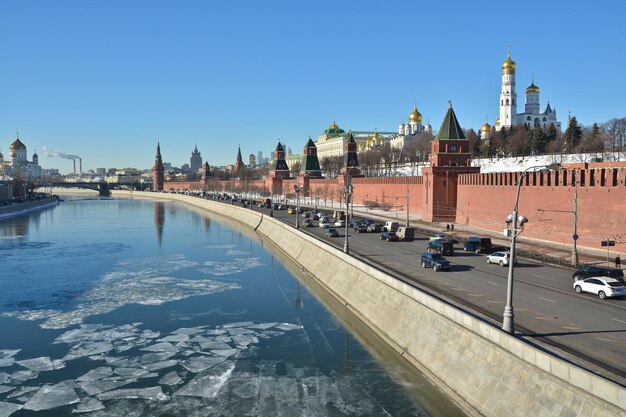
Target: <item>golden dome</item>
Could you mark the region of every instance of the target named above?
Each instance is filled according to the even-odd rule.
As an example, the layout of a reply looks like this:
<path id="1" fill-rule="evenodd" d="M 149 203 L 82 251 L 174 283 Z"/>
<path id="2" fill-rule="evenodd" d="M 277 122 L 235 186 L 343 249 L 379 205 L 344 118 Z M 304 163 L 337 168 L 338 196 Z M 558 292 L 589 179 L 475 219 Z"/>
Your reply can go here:
<path id="1" fill-rule="evenodd" d="M 510 56 L 510 52 L 509 50 L 507 59 L 502 65 L 502 71 L 503 75 L 510 74 L 514 74 L 515 72 L 516 66 L 515 62 L 511 60 Z"/>
<path id="2" fill-rule="evenodd" d="M 534 84 L 534 80 L 528 88 L 527 86 L 526 93 L 539 93 L 540 91 L 539 87 L 535 85 Z"/>
<path id="3" fill-rule="evenodd" d="M 500 126 L 500 119 L 498 118 L 495 123 L 496 128 L 497 127 Z"/>
<path id="4" fill-rule="evenodd" d="M 417 110 L 416 106 L 415 104 L 413 112 L 409 115 L 409 119 L 410 123 L 421 123 L 422 121 L 422 116 Z"/>
<path id="5" fill-rule="evenodd" d="M 379 135 L 377 131 L 375 131 L 374 135 L 373 133 L 373 138 L 376 139 L 380 138 L 379 137 Z"/>
<path id="6" fill-rule="evenodd" d="M 491 133 L 492 129 L 488 122 L 486 122 L 481 128 L 481 132 L 487 133 Z"/>

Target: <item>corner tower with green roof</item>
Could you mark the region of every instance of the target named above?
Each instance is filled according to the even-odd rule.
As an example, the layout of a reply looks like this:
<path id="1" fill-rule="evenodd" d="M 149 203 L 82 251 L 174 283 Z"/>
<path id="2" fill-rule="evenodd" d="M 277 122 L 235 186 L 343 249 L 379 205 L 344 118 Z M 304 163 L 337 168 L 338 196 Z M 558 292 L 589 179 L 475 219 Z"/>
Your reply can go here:
<path id="1" fill-rule="evenodd" d="M 285 151 L 283 146 L 279 141 L 274 154 L 274 166 L 271 172 L 271 177 L 276 178 L 290 178 L 290 171 L 285 158 Z"/>

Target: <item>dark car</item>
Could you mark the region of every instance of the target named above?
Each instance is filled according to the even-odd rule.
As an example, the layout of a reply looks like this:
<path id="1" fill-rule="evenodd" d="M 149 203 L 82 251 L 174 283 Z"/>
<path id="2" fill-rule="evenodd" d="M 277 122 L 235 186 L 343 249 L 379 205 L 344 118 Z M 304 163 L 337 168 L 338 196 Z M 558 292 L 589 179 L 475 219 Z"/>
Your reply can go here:
<path id="1" fill-rule="evenodd" d="M 442 270 L 451 271 L 451 263 L 444 257 L 440 254 L 436 253 L 423 253 L 421 256 L 421 264 L 423 268 L 432 268 L 436 272 Z"/>
<path id="2" fill-rule="evenodd" d="M 380 233 L 382 229 L 382 227 L 380 224 L 376 223 L 372 223 L 367 226 L 367 231 L 370 232 Z"/>
<path id="3" fill-rule="evenodd" d="M 365 233 L 368 231 L 368 227 L 364 224 L 360 223 L 353 227 L 353 230 L 358 233 Z"/>
<path id="4" fill-rule="evenodd" d="M 465 240 L 463 249 L 466 251 L 478 253 L 492 253 L 492 243 L 490 238 L 476 237 L 469 237 Z"/>
<path id="5" fill-rule="evenodd" d="M 332 228 L 327 228 L 325 232 L 325 236 L 330 237 L 338 237 L 339 235 L 336 229 Z"/>
<path id="6" fill-rule="evenodd" d="M 380 235 L 380 240 L 386 240 L 387 242 L 394 241 L 392 242 L 397 242 L 400 240 L 399 239 L 395 232 L 385 232 Z"/>
<path id="7" fill-rule="evenodd" d="M 429 252 L 436 252 L 445 255 L 454 255 L 454 246 L 452 242 L 448 240 L 440 239 L 436 239 L 438 240 L 433 240 L 428 242 L 428 248 L 427 246 Z"/>
<path id="8" fill-rule="evenodd" d="M 573 279 L 574 281 L 583 279 L 591 277 L 608 277 L 613 278 L 623 283 L 624 283 L 624 275 L 623 270 L 615 268 L 604 267 L 595 265 L 587 265 L 573 273 Z"/>

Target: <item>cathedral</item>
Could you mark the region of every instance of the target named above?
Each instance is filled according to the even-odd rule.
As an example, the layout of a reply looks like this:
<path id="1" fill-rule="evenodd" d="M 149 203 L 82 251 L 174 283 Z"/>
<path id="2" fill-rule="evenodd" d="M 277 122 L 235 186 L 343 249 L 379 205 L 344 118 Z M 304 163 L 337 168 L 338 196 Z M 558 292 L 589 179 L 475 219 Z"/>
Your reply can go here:
<path id="1" fill-rule="evenodd" d="M 502 82 L 500 100 L 500 106 L 499 119 L 496 120 L 495 129 L 500 130 L 505 127 L 508 128 L 515 126 L 525 125 L 530 128 L 540 127 L 547 130 L 551 125 L 555 127 L 557 131 L 561 131 L 561 123 L 557 120 L 556 109 L 553 109 L 548 102 L 544 110 L 541 111 L 540 101 L 539 96 L 540 90 L 538 86 L 534 84 L 534 76 L 530 85 L 526 88 L 525 97 L 525 108 L 523 113 L 517 113 L 517 95 L 515 89 L 515 83 L 516 63 L 511 59 L 509 50 L 507 59 L 502 65 Z M 483 140 L 490 130 L 484 125 L 481 133 Z"/>
<path id="2" fill-rule="evenodd" d="M 399 125 L 398 132 L 399 133 L 390 140 L 391 148 L 404 149 L 411 140 L 417 135 L 421 133 L 425 133 L 432 134 L 432 127 L 430 124 L 422 125 L 423 118 L 421 114 L 417 109 L 416 105 L 414 105 L 414 109 L 409 115 L 409 124 L 402 123 Z"/>
<path id="3" fill-rule="evenodd" d="M 26 147 L 17 136 L 15 141 L 9 146 L 9 155 L 10 159 L 6 160 L 4 159 L 4 155 L 0 152 L 0 176 L 13 177 L 21 177 L 25 179 L 38 179 L 42 177 L 42 170 L 39 164 L 37 152 L 33 153 L 32 161 L 28 161 L 27 156 L 27 149 Z"/>

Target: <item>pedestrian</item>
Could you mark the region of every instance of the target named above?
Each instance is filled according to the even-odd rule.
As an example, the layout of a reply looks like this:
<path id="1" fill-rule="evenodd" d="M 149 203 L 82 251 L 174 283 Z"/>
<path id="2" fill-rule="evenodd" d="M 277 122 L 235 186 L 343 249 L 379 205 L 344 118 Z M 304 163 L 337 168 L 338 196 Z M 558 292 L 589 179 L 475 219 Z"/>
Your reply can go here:
<path id="1" fill-rule="evenodd" d="M 617 268 L 621 268 L 621 259 L 619 255 L 617 257 L 616 255 L 615 262 L 615 267 Z"/>
<path id="2" fill-rule="evenodd" d="M 450 229 L 450 224 L 447 224 L 446 227 L 447 231 L 451 230 Z"/>
<path id="3" fill-rule="evenodd" d="M 454 231 L 454 224 L 451 224 L 450 229 L 452 231 Z"/>

